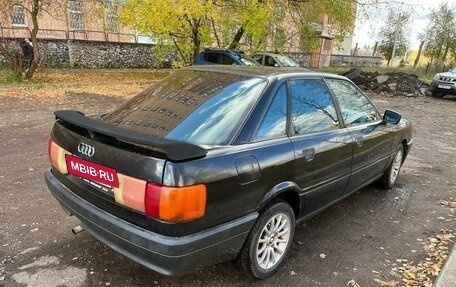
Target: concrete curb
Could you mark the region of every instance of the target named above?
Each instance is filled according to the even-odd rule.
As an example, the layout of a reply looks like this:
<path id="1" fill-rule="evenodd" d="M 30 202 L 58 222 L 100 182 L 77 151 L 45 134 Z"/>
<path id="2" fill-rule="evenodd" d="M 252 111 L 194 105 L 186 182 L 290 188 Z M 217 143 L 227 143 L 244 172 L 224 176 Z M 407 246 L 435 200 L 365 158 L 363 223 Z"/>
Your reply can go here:
<path id="1" fill-rule="evenodd" d="M 456 287 L 456 245 L 454 245 L 439 275 L 434 283 L 434 287 Z"/>

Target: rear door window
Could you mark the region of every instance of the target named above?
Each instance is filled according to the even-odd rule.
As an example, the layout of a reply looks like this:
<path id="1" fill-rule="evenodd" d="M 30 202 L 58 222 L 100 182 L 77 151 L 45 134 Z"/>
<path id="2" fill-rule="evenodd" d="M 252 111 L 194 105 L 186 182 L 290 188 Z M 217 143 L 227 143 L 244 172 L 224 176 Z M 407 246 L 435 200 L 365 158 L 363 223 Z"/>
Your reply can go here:
<path id="1" fill-rule="evenodd" d="M 159 137 L 198 144 L 215 145 L 229 143 L 246 117 L 248 113 L 263 91 L 267 83 L 265 79 L 248 77 L 229 74 L 207 72 L 188 69 L 178 71 L 161 82 L 146 90 L 103 118 L 104 121 L 125 129 Z"/>

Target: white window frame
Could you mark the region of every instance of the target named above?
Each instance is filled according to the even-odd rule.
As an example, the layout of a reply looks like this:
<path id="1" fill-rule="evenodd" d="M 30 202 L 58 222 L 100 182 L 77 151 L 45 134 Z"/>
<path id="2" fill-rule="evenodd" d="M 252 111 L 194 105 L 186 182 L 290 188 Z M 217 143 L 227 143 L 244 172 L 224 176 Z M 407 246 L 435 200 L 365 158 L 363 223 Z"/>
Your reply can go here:
<path id="1" fill-rule="evenodd" d="M 107 3 L 105 7 L 105 23 L 106 31 L 110 33 L 118 33 L 119 29 L 118 14 L 118 10 L 114 3 Z"/>
<path id="2" fill-rule="evenodd" d="M 22 2 L 17 2 L 11 5 L 10 21 L 11 19 L 11 26 L 16 27 L 27 27 L 27 23 L 26 10 Z M 21 16 L 23 19 L 23 23 L 15 23 L 14 21 L 15 19 L 19 19 Z M 19 11 L 21 9 L 22 7 L 22 11 Z M 14 17 L 13 14 L 16 14 Z M 19 9 L 19 10 L 15 10 L 15 9 Z M 19 15 L 22 14 L 22 16 Z"/>
<path id="3" fill-rule="evenodd" d="M 84 18 L 83 5 L 83 1 L 77 0 L 69 0 L 68 3 L 68 9 L 69 27 L 71 31 L 85 30 L 84 29 Z"/>

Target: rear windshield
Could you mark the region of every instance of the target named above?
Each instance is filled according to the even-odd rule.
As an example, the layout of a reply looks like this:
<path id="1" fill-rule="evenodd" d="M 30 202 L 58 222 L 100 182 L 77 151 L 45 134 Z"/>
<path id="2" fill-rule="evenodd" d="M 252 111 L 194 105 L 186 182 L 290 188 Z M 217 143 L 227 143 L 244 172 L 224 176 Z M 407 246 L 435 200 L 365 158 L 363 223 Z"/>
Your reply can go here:
<path id="1" fill-rule="evenodd" d="M 205 145 L 215 145 L 228 144 L 247 115 L 249 111 L 266 86 L 266 80 L 258 78 L 253 78 L 236 75 L 190 70 L 181 70 L 139 94 L 111 113 L 103 117 L 103 121 L 127 129 L 163 138 Z"/>

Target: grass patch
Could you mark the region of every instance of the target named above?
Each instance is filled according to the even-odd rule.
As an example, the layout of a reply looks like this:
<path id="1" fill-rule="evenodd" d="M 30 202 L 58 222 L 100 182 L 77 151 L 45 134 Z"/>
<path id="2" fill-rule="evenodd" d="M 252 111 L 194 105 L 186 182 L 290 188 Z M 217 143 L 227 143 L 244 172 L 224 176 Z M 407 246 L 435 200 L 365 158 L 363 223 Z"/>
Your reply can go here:
<path id="1" fill-rule="evenodd" d="M 17 85 L 26 86 L 31 86 L 38 88 L 48 85 L 59 85 L 74 86 L 95 85 L 127 83 L 137 84 L 150 83 L 162 79 L 172 73 L 173 70 L 169 69 L 118 69 L 114 70 L 104 69 L 100 70 L 68 69 L 39 69 L 31 80 L 24 80 L 7 70 L 0 70 L 0 85 L 7 86 L 13 86 Z"/>
<path id="2" fill-rule="evenodd" d="M 21 83 L 22 81 L 21 77 L 16 74 L 12 73 L 9 71 L 0 71 L 0 85 L 13 85 Z"/>
<path id="3" fill-rule="evenodd" d="M 41 81 L 46 82 L 72 84 L 96 84 L 111 83 L 132 82 L 136 83 L 157 81 L 171 74 L 172 70 L 168 69 L 112 69 L 114 70 L 106 69 L 95 70 L 73 69 L 64 70 L 60 69 L 51 69 L 49 70 L 45 70 L 36 74 L 35 79 Z"/>

